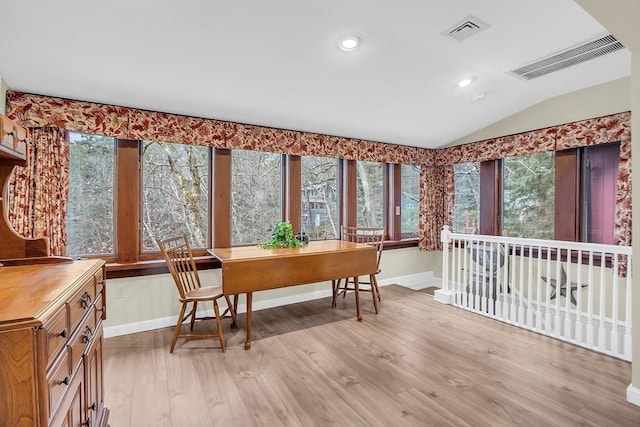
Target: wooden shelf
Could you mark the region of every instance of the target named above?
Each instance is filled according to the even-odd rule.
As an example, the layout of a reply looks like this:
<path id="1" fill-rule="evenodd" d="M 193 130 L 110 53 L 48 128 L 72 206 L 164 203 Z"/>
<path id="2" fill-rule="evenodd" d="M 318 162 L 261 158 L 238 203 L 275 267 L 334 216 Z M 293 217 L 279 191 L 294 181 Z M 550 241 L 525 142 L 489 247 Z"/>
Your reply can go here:
<path id="1" fill-rule="evenodd" d="M 0 158 L 4 159 L 15 160 L 22 163 L 22 165 L 26 164 L 27 158 L 27 144 L 26 146 L 27 133 L 26 129 L 4 116 L 0 116 Z"/>

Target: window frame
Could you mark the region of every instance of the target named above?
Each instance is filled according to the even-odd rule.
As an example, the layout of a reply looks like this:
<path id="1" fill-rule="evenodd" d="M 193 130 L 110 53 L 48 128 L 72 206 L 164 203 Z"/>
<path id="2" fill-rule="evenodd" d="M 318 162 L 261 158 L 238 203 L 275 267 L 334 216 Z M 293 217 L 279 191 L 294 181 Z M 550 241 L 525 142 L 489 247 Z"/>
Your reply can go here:
<path id="1" fill-rule="evenodd" d="M 555 174 L 554 183 L 555 187 L 554 234 L 554 240 L 583 242 L 583 203 L 585 195 L 583 189 L 583 152 L 588 146 L 555 151 Z M 502 165 L 503 159 L 480 161 L 480 208 L 479 233 L 483 235 L 491 235 L 500 236 L 502 228 Z M 606 144 L 620 144 L 619 140 Z"/>
<path id="2" fill-rule="evenodd" d="M 143 140 L 115 138 L 114 217 L 114 255 L 89 257 L 104 259 L 107 263 L 108 278 L 116 278 L 165 273 L 167 269 L 159 251 L 142 251 L 142 156 Z M 232 149 L 209 147 L 209 199 L 211 204 L 209 237 L 212 247 L 229 247 L 231 243 L 231 165 Z M 401 215 L 396 215 L 395 206 L 401 207 L 401 165 L 381 162 L 383 166 L 383 221 L 387 232 L 385 249 L 412 247 L 418 246 L 418 237 L 403 238 L 400 231 Z M 295 229 L 300 229 L 301 187 L 301 156 L 282 154 L 282 221 L 290 221 Z M 356 188 L 356 160 L 338 159 L 338 194 L 339 206 L 338 219 L 342 225 L 355 225 L 357 197 Z M 221 264 L 207 253 L 207 249 L 193 249 L 198 269 L 219 268 Z"/>

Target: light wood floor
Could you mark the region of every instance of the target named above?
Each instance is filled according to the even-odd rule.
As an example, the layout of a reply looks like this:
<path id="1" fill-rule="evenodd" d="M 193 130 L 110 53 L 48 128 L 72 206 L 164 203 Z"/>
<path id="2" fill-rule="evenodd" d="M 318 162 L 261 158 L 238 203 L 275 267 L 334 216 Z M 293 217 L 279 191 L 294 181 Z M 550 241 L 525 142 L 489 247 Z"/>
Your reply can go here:
<path id="1" fill-rule="evenodd" d="M 329 298 L 256 312 L 254 316 L 254 341 L 250 351 L 243 350 L 244 329 L 231 331 L 226 320 L 227 353 L 221 353 L 213 340 L 179 341 L 174 354 L 169 353 L 171 328 L 105 339 L 105 375 L 106 405 L 111 409 L 111 427 L 142 426 L 308 426 L 329 425 L 352 426 L 566 426 L 583 425 L 640 427 L 640 408 L 624 401 L 631 375 L 630 364 L 435 302 L 429 294 L 395 286 L 382 287 L 381 313 L 374 315 L 368 293 L 363 299 L 364 323 L 356 322 L 352 294 L 331 311 Z"/>

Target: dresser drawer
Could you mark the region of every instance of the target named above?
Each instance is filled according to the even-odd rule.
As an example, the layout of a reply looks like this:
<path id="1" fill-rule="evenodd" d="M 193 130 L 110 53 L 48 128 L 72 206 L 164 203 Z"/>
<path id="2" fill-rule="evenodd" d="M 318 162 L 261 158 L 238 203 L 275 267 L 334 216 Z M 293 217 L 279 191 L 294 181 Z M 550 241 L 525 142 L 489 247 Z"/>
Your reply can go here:
<path id="1" fill-rule="evenodd" d="M 86 280 L 82 287 L 74 295 L 67 304 L 69 312 L 70 322 L 70 327 L 71 331 L 75 331 L 79 323 L 84 316 L 91 308 L 95 300 L 96 293 L 95 276 L 93 276 Z"/>
<path id="2" fill-rule="evenodd" d="M 46 341 L 45 350 L 46 348 L 47 370 L 48 370 L 53 362 L 64 347 L 70 335 L 67 312 L 67 306 L 62 306 L 43 327 L 46 332 Z"/>
<path id="3" fill-rule="evenodd" d="M 103 293 L 98 293 L 96 298 L 95 305 L 95 324 L 97 325 L 101 320 L 105 320 L 106 316 L 106 307 L 104 304 L 104 298 Z"/>
<path id="4" fill-rule="evenodd" d="M 85 351 L 90 345 L 96 332 L 96 321 L 94 307 L 91 306 L 89 313 L 83 320 L 69 341 L 69 348 L 71 363 L 71 368 L 74 373 Z"/>
<path id="5" fill-rule="evenodd" d="M 48 395 L 49 405 L 49 417 L 53 416 L 66 392 L 71 382 L 71 370 L 69 362 L 69 352 L 63 351 L 61 358 L 57 359 L 50 372 L 47 376 Z"/>

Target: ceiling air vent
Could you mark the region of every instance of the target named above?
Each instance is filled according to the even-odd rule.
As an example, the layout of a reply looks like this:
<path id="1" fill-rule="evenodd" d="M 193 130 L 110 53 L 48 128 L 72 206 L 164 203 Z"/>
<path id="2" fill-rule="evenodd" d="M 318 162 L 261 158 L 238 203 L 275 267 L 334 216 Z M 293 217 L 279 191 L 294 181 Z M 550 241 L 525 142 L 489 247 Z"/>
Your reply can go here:
<path id="1" fill-rule="evenodd" d="M 463 40 L 476 34 L 490 27 L 489 26 L 477 18 L 472 16 L 469 16 L 443 32 L 441 34 L 446 37 L 450 37 L 459 41 L 463 41 Z"/>
<path id="2" fill-rule="evenodd" d="M 612 34 L 607 34 L 587 41 L 580 44 L 521 67 L 508 73 L 525 80 L 531 80 L 551 73 L 604 55 L 625 48 Z"/>

